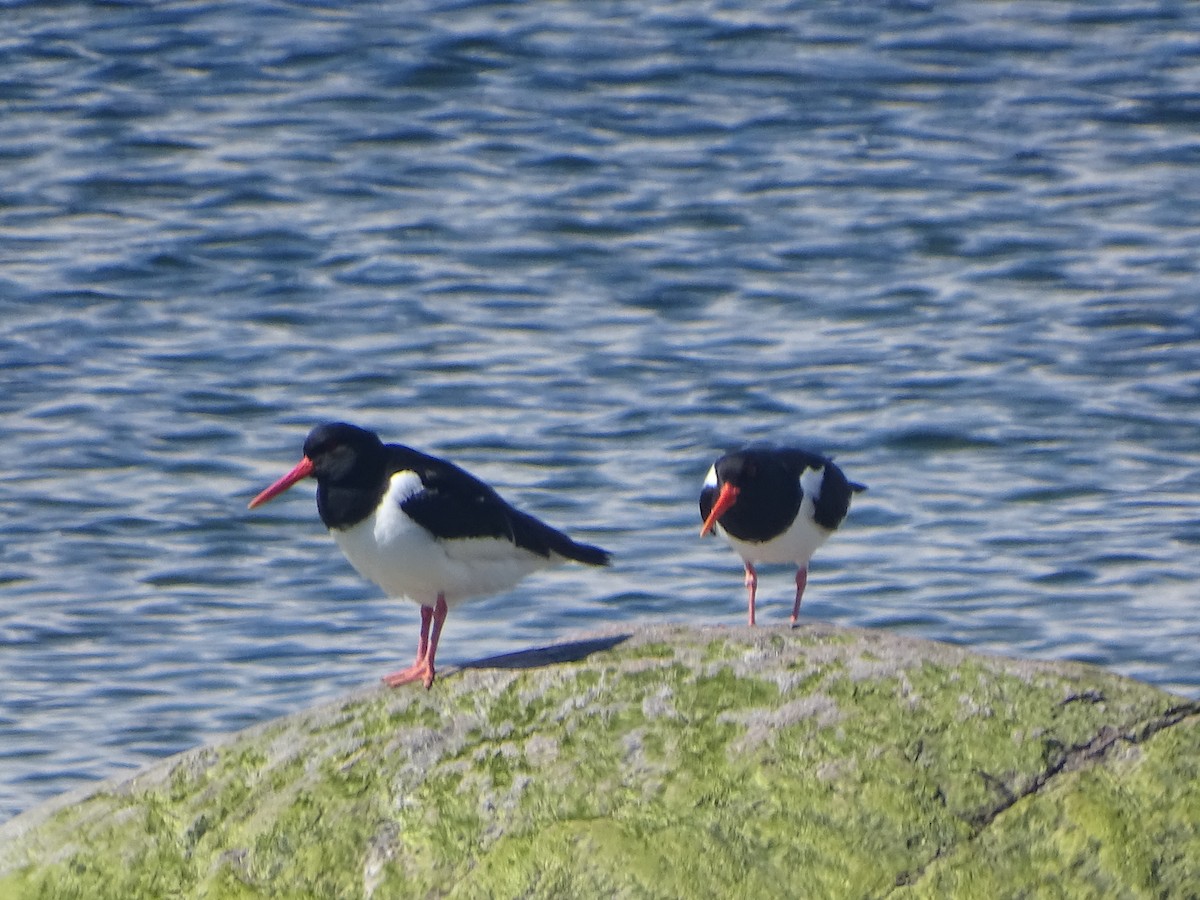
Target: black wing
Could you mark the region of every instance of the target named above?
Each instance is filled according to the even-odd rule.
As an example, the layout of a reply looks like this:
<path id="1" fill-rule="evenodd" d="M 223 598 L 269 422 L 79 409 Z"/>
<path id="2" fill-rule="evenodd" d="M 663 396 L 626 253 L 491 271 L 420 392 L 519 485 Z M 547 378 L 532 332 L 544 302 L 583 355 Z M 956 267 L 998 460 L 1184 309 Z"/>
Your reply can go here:
<path id="1" fill-rule="evenodd" d="M 814 521 L 823 528 L 832 530 L 838 527 L 848 512 L 852 494 L 866 489 L 865 485 L 850 482 L 840 468 L 827 457 L 801 449 L 789 448 L 780 451 L 780 456 L 798 480 L 807 468 L 824 469 L 820 491 L 814 502 Z"/>
<path id="2" fill-rule="evenodd" d="M 401 507 L 411 518 L 439 539 L 492 538 L 510 541 L 517 546 L 544 557 L 554 554 L 594 565 L 608 565 L 609 554 L 600 548 L 578 543 L 559 531 L 510 505 L 490 486 L 452 463 L 406 448 L 392 446 L 392 472 L 411 470 L 418 473 L 424 489 L 402 502 Z"/>

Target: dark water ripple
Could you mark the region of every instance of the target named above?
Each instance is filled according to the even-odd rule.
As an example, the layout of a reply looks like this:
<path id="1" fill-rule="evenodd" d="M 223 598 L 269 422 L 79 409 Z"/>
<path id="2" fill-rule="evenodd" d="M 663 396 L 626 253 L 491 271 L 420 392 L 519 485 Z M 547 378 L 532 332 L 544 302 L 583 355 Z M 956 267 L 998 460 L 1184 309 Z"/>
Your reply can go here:
<path id="1" fill-rule="evenodd" d="M 871 489 L 815 564 L 806 610 L 815 617 L 962 643 L 990 652 L 1089 662 L 1199 696 L 1200 310 L 1194 295 L 1199 225 L 1200 8 L 1185 4 L 545 4 L 446 2 L 354 7 L 166 2 L 156 4 L 8 3 L 0 84 L 0 397 L 6 465 L 0 468 L 0 814 L 360 685 L 409 660 L 416 610 L 381 598 L 350 571 L 318 524 L 307 490 L 255 513 L 244 502 L 297 458 L 304 431 L 320 418 L 348 418 L 455 459 L 497 484 L 509 498 L 619 553 L 612 572 L 550 572 L 452 617 L 443 651 L 447 664 L 542 643 L 613 620 L 742 621 L 741 570 L 730 552 L 697 538 L 696 487 L 717 452 L 748 439 L 801 440 L 830 452 Z M 786 615 L 788 575 L 763 578 L 764 620 Z"/>

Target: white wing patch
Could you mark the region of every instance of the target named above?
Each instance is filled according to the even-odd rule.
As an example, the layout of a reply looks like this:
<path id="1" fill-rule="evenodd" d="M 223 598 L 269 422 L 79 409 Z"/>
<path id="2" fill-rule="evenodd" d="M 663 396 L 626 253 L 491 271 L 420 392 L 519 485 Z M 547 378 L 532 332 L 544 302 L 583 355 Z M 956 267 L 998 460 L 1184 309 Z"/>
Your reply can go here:
<path id="1" fill-rule="evenodd" d="M 397 505 L 401 504 L 422 491 L 424 487 L 419 475 L 413 470 L 403 470 L 391 476 L 386 496 Z"/>
<path id="2" fill-rule="evenodd" d="M 819 496 L 824 477 L 824 466 L 817 468 L 808 467 L 802 472 L 799 480 L 802 489 L 805 495 L 812 498 L 814 502 Z"/>

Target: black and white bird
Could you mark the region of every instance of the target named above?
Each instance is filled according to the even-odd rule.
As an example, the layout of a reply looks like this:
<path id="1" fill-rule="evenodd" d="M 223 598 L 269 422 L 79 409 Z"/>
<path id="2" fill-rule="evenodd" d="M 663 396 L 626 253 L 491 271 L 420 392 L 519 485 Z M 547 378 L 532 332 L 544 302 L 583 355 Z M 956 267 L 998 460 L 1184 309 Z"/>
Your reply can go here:
<path id="1" fill-rule="evenodd" d="M 846 518 L 852 494 L 866 489 L 864 485 L 848 481 L 842 470 L 826 457 L 798 448 L 749 447 L 721 456 L 708 471 L 699 499 L 703 536 L 716 531 L 744 560 L 750 625 L 754 625 L 758 564 L 793 563 L 797 566 L 795 598 L 791 620 L 795 624 L 807 581 L 808 565 L 814 553 Z"/>
<path id="2" fill-rule="evenodd" d="M 315 426 L 304 443 L 302 461 L 253 499 L 248 507 L 256 508 L 311 475 L 317 482 L 316 498 L 319 515 L 354 568 L 393 597 L 407 599 L 421 606 L 420 634 L 415 664 L 382 679 L 392 687 L 419 680 L 429 689 L 435 679 L 435 655 L 447 611 L 463 601 L 508 589 L 531 572 L 568 560 L 599 566 L 610 564 L 610 553 L 598 547 L 580 543 L 503 500 L 494 489 L 452 463 L 402 445 L 384 444 L 375 432 L 341 422 Z"/>

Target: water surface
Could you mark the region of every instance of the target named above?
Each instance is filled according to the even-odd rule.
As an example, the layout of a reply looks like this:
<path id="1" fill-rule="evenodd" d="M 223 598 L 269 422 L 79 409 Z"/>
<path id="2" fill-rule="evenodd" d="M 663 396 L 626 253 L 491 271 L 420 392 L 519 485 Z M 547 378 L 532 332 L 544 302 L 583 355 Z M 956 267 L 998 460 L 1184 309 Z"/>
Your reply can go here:
<path id="1" fill-rule="evenodd" d="M 833 454 L 853 478 L 871 485 L 811 570 L 805 616 L 965 644 L 987 652 L 1092 663 L 1199 697 L 1200 308 L 1195 299 L 1200 213 L 1200 6 L 1168 3 L 604 4 L 413 2 L 362 7 L 251 3 L 8 4 L 0 79 L 0 394 L 5 452 L 0 474 L 0 814 L 374 681 L 411 661 L 419 616 L 357 578 L 320 525 L 307 487 L 252 513 L 245 502 L 296 460 L 312 423 L 345 418 L 466 465 L 524 508 L 618 554 L 611 572 L 566 567 L 455 613 L 440 652 L 445 665 L 537 644 L 611 622 L 741 623 L 746 612 L 739 561 L 716 541 L 698 539 L 698 486 L 716 454 L 750 440 L 796 441 Z M 760 622 L 786 621 L 791 574 L 775 568 L 760 580 Z"/>

